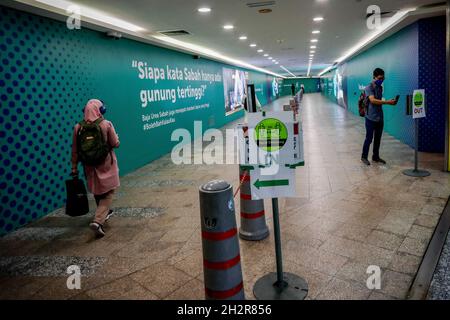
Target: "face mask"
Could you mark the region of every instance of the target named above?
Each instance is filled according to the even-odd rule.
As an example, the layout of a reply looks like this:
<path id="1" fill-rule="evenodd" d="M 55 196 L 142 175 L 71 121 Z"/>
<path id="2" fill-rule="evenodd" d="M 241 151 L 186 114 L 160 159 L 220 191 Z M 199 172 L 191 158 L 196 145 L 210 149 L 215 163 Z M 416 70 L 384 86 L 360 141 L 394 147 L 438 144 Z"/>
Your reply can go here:
<path id="1" fill-rule="evenodd" d="M 383 80 L 375 80 L 375 84 L 378 86 L 381 86 L 383 82 Z"/>

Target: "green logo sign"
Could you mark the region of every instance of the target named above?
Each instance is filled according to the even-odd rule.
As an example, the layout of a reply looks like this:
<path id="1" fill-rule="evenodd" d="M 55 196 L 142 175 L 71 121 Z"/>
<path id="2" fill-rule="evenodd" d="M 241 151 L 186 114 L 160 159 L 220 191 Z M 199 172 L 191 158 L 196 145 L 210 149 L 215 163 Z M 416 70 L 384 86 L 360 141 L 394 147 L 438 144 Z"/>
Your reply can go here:
<path id="1" fill-rule="evenodd" d="M 419 92 L 415 94 L 414 99 L 414 105 L 418 107 L 423 105 L 423 94 Z"/>
<path id="2" fill-rule="evenodd" d="M 257 124 L 256 128 L 255 126 L 254 138 L 258 146 L 267 152 L 271 152 L 276 151 L 282 148 L 285 144 L 287 140 L 288 136 L 288 132 L 286 127 L 283 122 L 277 119 L 273 118 L 269 118 L 263 120 Z"/>

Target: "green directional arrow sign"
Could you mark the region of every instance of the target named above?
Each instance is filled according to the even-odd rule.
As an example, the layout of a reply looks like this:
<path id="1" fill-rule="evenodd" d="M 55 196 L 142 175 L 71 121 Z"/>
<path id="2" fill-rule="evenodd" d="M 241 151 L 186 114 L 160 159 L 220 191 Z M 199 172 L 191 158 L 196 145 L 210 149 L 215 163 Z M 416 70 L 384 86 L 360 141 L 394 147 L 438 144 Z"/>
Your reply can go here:
<path id="1" fill-rule="evenodd" d="M 289 185 L 289 181 L 288 179 L 278 180 L 271 180 L 261 181 L 258 179 L 254 184 L 254 186 L 258 189 L 260 189 L 262 187 L 270 187 L 283 186 L 287 186 Z"/>

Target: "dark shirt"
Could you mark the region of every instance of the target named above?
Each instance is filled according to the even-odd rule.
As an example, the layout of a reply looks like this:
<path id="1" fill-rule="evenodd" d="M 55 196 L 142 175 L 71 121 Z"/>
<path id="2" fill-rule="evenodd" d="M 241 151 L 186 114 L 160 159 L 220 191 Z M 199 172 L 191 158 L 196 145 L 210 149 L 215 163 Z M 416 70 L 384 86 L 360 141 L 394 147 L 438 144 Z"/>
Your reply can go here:
<path id="1" fill-rule="evenodd" d="M 372 121 L 378 122 L 383 121 L 383 112 L 382 105 L 376 105 L 372 104 L 369 99 L 368 108 L 368 110 L 366 114 L 366 118 Z M 374 83 L 372 81 L 372 83 L 368 85 L 365 89 L 365 93 L 367 97 L 372 96 L 376 97 L 374 98 L 380 100 L 381 100 L 383 95 L 383 90 L 382 86 L 378 86 Z"/>

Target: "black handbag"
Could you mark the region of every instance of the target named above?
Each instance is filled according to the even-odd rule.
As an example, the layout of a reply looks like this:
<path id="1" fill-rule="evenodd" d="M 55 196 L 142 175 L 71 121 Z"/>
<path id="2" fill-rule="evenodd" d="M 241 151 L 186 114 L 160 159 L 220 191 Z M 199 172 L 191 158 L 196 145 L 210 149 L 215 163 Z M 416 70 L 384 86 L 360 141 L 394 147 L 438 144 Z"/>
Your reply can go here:
<path id="1" fill-rule="evenodd" d="M 66 207 L 65 213 L 68 215 L 73 217 L 85 215 L 89 212 L 89 206 L 86 188 L 84 182 L 78 178 L 78 175 L 74 175 L 72 179 L 65 181 L 67 194 Z"/>

